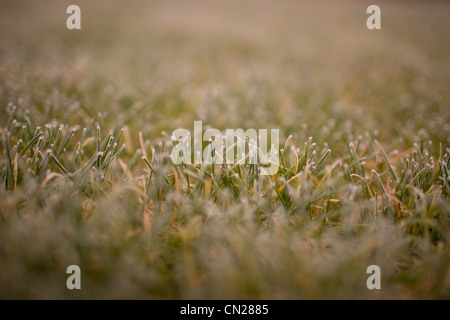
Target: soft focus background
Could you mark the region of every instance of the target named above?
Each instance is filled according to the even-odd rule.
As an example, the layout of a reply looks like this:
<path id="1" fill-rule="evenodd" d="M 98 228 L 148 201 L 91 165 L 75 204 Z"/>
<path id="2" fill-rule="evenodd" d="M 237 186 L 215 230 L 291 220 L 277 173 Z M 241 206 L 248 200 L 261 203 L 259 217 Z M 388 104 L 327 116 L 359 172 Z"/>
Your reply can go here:
<path id="1" fill-rule="evenodd" d="M 315 298 L 450 298 L 449 203 L 450 85 L 450 3 L 443 1 L 376 1 L 381 8 L 381 30 L 366 29 L 366 9 L 373 1 L 77 1 L 0 1 L 0 123 L 2 137 L 0 163 L 0 298 Z M 172 166 L 167 159 L 171 131 L 180 127 L 193 131 L 194 119 L 214 128 L 279 128 L 285 159 L 277 176 L 256 179 L 254 167 Z M 82 271 L 82 291 L 70 291 L 65 287 L 67 265 L 78 264 Z M 382 268 L 382 290 L 367 290 L 365 268 L 374 263 Z M 66 29 L 66 7 L 73 3 L 81 7 L 81 30 Z"/>

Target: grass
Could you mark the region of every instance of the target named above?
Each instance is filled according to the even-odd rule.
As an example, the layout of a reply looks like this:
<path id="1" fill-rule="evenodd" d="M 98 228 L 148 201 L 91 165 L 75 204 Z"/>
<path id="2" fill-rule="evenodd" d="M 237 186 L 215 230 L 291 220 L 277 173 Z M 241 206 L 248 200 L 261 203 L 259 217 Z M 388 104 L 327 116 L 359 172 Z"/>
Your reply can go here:
<path id="1" fill-rule="evenodd" d="M 82 31 L 67 31 L 65 9 L 70 3 L 4 1 L 0 6 L 0 204 L 0 298 L 113 298 L 190 299 L 245 298 L 288 299 L 450 299 L 449 244 L 450 182 L 449 173 L 450 93 L 449 44 L 443 40 L 449 27 L 449 6 L 443 2 L 382 3 L 382 31 L 369 31 L 365 26 L 365 4 L 351 1 L 330 4 L 297 1 L 217 2 L 133 1 L 133 5 L 79 2 L 82 12 Z M 258 176 L 254 165 L 172 165 L 170 135 L 175 128 L 193 129 L 194 119 L 216 128 L 279 128 L 282 143 L 280 171 L 274 176 Z M 66 289 L 66 266 L 79 264 L 82 274 L 82 291 Z M 368 290 L 366 268 L 375 263 L 382 271 L 382 290 Z"/>

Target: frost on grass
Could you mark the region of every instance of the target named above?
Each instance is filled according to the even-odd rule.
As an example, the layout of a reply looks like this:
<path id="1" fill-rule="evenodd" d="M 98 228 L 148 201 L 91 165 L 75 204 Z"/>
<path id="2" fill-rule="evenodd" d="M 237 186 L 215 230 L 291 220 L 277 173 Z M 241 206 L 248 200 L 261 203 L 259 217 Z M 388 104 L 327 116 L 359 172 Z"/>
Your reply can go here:
<path id="1" fill-rule="evenodd" d="M 417 2 L 405 13 L 394 5 L 388 9 L 397 20 L 384 22 L 395 27 L 388 34 L 361 34 L 359 7 L 347 4 L 345 11 L 337 4 L 325 8 L 313 3 L 258 4 L 256 12 L 254 2 L 201 2 L 202 10 L 165 1 L 120 14 L 114 6 L 92 5 L 89 12 L 99 12 L 95 30 L 70 36 L 51 10 L 60 10 L 52 5 L 33 12 L 36 25 L 26 22 L 34 5 L 20 6 L 4 0 L 0 6 L 0 40 L 0 298 L 10 298 L 150 298 L 448 298 L 450 293 L 449 254 L 449 148 L 450 136 L 448 44 L 442 40 L 448 29 L 448 8 L 442 4 L 426 10 Z M 213 128 L 253 128 L 280 129 L 280 167 L 276 175 L 260 176 L 255 164 L 236 163 L 219 165 L 173 164 L 170 157 L 173 146 L 169 132 L 191 126 L 196 119 Z M 376 264 L 382 269 L 382 291 L 366 289 L 366 267 Z M 76 293 L 65 288 L 68 265 L 81 266 L 82 290 Z M 319 16 L 333 24 L 311 22 L 310 16 Z M 43 37 L 30 37 L 38 28 Z M 113 24 L 105 10 L 117 17 Z"/>

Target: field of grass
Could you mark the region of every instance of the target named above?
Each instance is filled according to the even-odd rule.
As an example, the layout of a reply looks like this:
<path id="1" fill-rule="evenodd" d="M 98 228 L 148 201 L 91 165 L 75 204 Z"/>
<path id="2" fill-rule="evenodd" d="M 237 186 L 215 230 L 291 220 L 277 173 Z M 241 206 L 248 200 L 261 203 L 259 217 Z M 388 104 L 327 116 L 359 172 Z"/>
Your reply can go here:
<path id="1" fill-rule="evenodd" d="M 368 1 L 96 1 L 76 0 L 82 11 L 82 30 L 66 29 L 66 9 L 73 1 L 0 1 L 0 299 L 22 298 L 269 299 L 450 299 L 450 167 L 450 41 L 450 3 L 442 1 L 377 1 L 382 11 L 382 30 L 368 30 L 366 25 Z M 220 130 L 231 128 L 280 129 L 281 165 L 277 175 L 257 177 L 254 165 L 173 165 L 170 159 L 170 133 L 179 127 L 192 130 L 195 119 Z M 75 264 L 81 268 L 82 291 L 66 289 L 66 267 Z M 368 265 L 381 267 L 381 290 L 368 290 L 366 284 Z"/>

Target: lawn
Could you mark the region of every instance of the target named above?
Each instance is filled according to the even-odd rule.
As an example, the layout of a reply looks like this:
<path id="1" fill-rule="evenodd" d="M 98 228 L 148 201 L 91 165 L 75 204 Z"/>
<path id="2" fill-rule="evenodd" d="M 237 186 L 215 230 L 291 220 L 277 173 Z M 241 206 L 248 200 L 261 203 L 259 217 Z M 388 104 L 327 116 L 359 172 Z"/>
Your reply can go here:
<path id="1" fill-rule="evenodd" d="M 0 299 L 99 298 L 186 299 L 450 299 L 450 53 L 450 4 L 444 1 L 376 1 L 381 9 L 381 31 L 366 28 L 368 1 L 205 1 L 75 1 L 81 9 L 81 30 L 66 29 L 67 9 L 74 1 L 0 1 Z M 181 127 L 192 131 L 196 120 L 203 121 L 203 129 L 280 129 L 280 165 L 276 175 L 258 175 L 258 166 L 250 164 L 172 164 L 172 131 Z M 66 268 L 77 264 L 81 270 L 81 290 L 68 290 Z M 381 267 L 381 290 L 369 290 L 366 285 L 369 265 Z"/>

